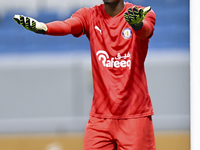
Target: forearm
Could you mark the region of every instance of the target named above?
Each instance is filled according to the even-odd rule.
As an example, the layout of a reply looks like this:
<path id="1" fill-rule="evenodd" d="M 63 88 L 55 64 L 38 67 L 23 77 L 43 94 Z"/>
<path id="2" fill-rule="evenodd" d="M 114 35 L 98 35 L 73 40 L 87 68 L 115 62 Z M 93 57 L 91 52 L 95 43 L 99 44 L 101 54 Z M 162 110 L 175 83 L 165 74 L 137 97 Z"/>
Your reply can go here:
<path id="1" fill-rule="evenodd" d="M 71 34 L 75 35 L 81 33 L 82 31 L 82 26 L 79 20 L 75 18 L 71 18 L 69 19 L 68 19 L 64 21 L 57 21 L 51 22 L 46 24 L 47 28 L 47 32 L 44 34 L 56 36 L 61 36 Z"/>
<path id="2" fill-rule="evenodd" d="M 135 32 L 136 36 L 140 38 L 140 39 L 144 39 L 150 37 L 152 35 L 154 28 L 154 27 L 153 23 L 149 22 L 150 21 L 143 20 L 143 24 L 142 28 L 136 31 Z"/>

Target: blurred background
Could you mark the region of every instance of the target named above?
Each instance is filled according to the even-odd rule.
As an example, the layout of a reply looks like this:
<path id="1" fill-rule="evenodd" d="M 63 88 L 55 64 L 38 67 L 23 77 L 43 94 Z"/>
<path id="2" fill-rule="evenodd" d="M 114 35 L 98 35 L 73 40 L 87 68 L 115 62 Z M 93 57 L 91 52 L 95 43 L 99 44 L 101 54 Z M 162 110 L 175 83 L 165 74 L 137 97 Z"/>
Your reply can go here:
<path id="1" fill-rule="evenodd" d="M 36 19 L 45 23 L 56 20 L 64 20 L 70 17 L 72 13 L 83 7 L 90 7 L 96 5 L 101 4 L 103 0 L 78 0 L 74 1 L 66 0 L 0 0 L 0 149 L 7 150 L 81 150 L 83 143 L 84 129 L 88 119 L 93 95 L 92 79 L 89 42 L 85 35 L 77 39 L 70 35 L 58 37 L 39 35 L 26 30 L 20 26 L 12 19 L 15 14 L 22 14 Z M 189 30 L 189 0 L 126 0 L 137 5 L 147 6 L 151 6 L 157 17 L 154 34 L 150 41 L 148 55 L 145 63 L 150 95 L 151 96 L 155 114 L 153 118 L 156 140 L 157 150 L 190 150 L 190 99 L 190 75 L 189 70 L 190 70 Z"/>

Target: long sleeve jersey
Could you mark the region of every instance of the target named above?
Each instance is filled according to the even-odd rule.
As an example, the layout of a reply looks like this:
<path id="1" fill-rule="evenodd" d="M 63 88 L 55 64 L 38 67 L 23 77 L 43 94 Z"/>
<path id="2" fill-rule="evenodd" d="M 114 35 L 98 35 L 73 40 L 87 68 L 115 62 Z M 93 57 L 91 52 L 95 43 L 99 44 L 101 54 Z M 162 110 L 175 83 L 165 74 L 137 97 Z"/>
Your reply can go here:
<path id="1" fill-rule="evenodd" d="M 146 78 L 144 64 L 148 49 L 149 40 L 153 34 L 156 17 L 153 11 L 148 12 L 143 21 L 143 26 L 140 30 L 134 31 L 130 25 L 124 20 L 124 12 L 136 5 L 126 2 L 123 10 L 118 15 L 111 17 L 105 12 L 103 4 L 88 8 L 82 8 L 73 14 L 72 17 L 64 21 L 57 21 L 46 24 L 48 29 L 46 34 L 51 35 L 63 35 L 72 34 L 76 37 L 86 34 L 90 42 L 92 67 L 93 83 L 94 91 L 91 111 L 89 115 L 97 117 L 104 118 L 122 119 L 148 116 L 153 114 L 153 109 L 150 96 L 149 95 Z M 138 9 L 145 7 L 137 6 Z"/>

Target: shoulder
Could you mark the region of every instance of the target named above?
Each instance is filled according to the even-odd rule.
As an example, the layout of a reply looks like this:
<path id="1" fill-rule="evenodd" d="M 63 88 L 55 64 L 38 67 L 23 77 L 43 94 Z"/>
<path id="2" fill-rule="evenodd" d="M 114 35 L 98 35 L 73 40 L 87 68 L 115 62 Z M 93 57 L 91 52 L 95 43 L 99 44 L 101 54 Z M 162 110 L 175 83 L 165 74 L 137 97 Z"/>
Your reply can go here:
<path id="1" fill-rule="evenodd" d="M 137 6 L 132 3 L 126 2 L 125 2 L 126 6 L 130 7 L 135 6 Z"/>
<path id="2" fill-rule="evenodd" d="M 80 16 L 81 14 L 81 16 L 87 14 L 89 9 L 89 8 L 84 7 L 80 9 L 75 12 L 72 16 L 72 17 L 76 16 Z"/>

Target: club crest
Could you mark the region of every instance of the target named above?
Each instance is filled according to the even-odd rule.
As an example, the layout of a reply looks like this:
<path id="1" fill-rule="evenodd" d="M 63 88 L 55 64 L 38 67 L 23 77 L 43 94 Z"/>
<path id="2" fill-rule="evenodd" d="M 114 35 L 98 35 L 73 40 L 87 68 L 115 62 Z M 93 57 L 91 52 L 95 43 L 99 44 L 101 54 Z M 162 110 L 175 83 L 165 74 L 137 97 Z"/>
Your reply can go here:
<path id="1" fill-rule="evenodd" d="M 125 28 L 124 30 L 123 28 L 122 35 L 125 39 L 129 39 L 132 35 L 132 30 L 129 28 Z"/>

